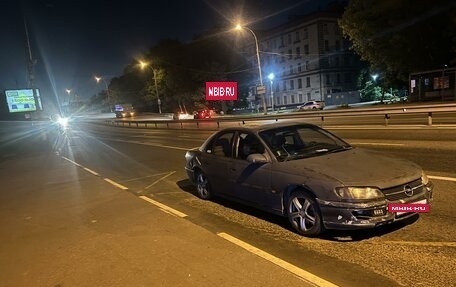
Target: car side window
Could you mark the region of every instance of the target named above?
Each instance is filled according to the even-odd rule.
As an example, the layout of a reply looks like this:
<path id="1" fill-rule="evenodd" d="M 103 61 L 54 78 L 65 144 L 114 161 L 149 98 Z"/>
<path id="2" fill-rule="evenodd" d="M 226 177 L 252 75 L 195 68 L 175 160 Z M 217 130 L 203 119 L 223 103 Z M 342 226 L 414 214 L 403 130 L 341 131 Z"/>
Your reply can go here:
<path id="1" fill-rule="evenodd" d="M 249 155 L 258 153 L 263 154 L 265 151 L 264 145 L 261 142 L 258 137 L 253 134 L 244 132 L 240 132 L 238 138 L 238 142 L 236 150 L 236 158 L 246 160 Z"/>
<path id="2" fill-rule="evenodd" d="M 232 143 L 234 136 L 234 132 L 228 132 L 220 135 L 214 138 L 208 145 L 205 151 L 207 153 L 218 156 L 231 157 L 232 155 Z"/>

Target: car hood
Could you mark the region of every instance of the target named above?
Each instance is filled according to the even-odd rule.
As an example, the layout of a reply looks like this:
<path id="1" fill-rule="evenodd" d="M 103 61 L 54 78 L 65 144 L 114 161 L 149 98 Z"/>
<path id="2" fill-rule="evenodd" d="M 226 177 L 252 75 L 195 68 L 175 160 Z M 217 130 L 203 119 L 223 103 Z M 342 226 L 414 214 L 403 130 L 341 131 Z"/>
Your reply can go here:
<path id="1" fill-rule="evenodd" d="M 356 148 L 349 150 L 310 158 L 287 161 L 280 163 L 287 172 L 298 175 L 307 174 L 311 172 L 315 175 L 320 174 L 322 178 L 331 178 L 346 186 L 373 186 L 382 189 L 403 184 L 420 178 L 422 170 L 419 166 L 412 162 L 387 156 L 379 152 Z"/>

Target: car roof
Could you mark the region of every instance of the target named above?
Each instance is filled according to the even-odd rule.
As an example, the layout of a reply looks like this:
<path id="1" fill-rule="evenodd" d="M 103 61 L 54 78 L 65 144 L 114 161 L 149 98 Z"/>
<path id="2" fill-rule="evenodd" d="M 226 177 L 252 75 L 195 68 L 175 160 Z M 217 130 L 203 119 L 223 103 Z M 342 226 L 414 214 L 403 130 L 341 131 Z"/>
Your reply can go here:
<path id="1" fill-rule="evenodd" d="M 263 131 L 272 129 L 285 127 L 292 126 L 303 126 L 316 127 L 318 126 L 309 123 L 301 122 L 277 122 L 275 123 L 268 123 L 264 124 L 252 123 L 253 124 L 248 123 L 238 127 L 231 127 L 220 130 L 222 131 L 236 130 L 243 131 L 248 131 L 257 133 Z"/>

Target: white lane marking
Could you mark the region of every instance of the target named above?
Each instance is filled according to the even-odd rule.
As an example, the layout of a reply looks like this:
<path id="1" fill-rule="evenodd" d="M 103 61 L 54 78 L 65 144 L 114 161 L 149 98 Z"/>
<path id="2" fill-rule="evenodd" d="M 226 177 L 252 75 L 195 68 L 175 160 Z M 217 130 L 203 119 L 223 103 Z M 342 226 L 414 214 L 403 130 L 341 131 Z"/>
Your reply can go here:
<path id="1" fill-rule="evenodd" d="M 119 184 L 112 180 L 108 178 L 103 178 L 105 181 L 123 190 L 128 190 L 128 188 L 120 184 Z"/>
<path id="2" fill-rule="evenodd" d="M 161 181 L 175 173 L 177 171 L 174 171 L 170 172 L 166 175 L 162 177 L 155 181 L 151 184 L 144 188 L 147 189 L 148 189 L 156 184 Z"/>
<path id="3" fill-rule="evenodd" d="M 435 176 L 427 175 L 428 178 L 433 179 L 447 181 L 452 181 L 456 182 L 456 178 L 449 177 Z"/>
<path id="4" fill-rule="evenodd" d="M 88 168 L 84 167 L 83 168 L 83 169 L 92 174 L 96 176 L 98 176 L 100 175 L 96 172 Z"/>
<path id="5" fill-rule="evenodd" d="M 79 167 L 83 167 L 81 165 L 64 156 L 62 156 L 62 158 L 70 162 Z"/>
<path id="6" fill-rule="evenodd" d="M 317 286 L 326 287 L 336 287 L 338 286 L 317 276 L 294 265 L 289 263 L 266 252 L 253 246 L 230 235 L 222 232 L 223 233 L 217 233 L 217 235 L 245 249 L 250 252 L 267 260 L 279 266 L 301 278 L 306 281 L 311 283 Z"/>
<path id="7" fill-rule="evenodd" d="M 158 176 L 170 173 L 168 172 L 161 172 L 163 173 L 154 174 L 141 177 L 134 178 L 122 181 L 123 183 L 128 182 L 140 180 L 144 179 Z"/>
<path id="8" fill-rule="evenodd" d="M 389 143 L 366 143 L 360 142 L 357 142 L 353 143 L 350 144 L 354 145 L 370 145 L 387 146 L 405 146 L 405 144 Z"/>
<path id="9" fill-rule="evenodd" d="M 165 212 L 168 213 L 170 213 L 174 215 L 182 218 L 187 217 L 187 215 L 177 210 L 167 206 L 148 197 L 144 196 L 140 196 L 140 198 L 146 201 L 155 205 Z"/>

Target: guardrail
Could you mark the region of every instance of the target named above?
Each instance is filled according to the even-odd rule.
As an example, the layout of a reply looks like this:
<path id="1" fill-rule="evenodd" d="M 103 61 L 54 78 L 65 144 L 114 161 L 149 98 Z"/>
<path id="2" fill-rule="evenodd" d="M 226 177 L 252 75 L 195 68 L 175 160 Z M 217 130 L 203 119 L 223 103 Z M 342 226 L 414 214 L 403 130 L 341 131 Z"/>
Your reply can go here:
<path id="1" fill-rule="evenodd" d="M 260 121 L 271 121 L 273 122 L 281 120 L 303 119 L 313 121 L 317 121 L 320 125 L 324 125 L 325 119 L 332 118 L 338 118 L 362 116 L 381 116 L 383 119 L 383 125 L 388 126 L 392 116 L 397 115 L 423 114 L 427 119 L 427 126 L 433 126 L 433 115 L 446 112 L 456 112 L 456 103 L 446 103 L 448 104 L 422 105 L 404 105 L 392 107 L 364 108 L 332 110 L 297 112 L 279 114 L 259 115 L 245 117 L 239 116 L 228 116 L 209 119 L 169 120 L 147 120 L 117 119 L 107 120 L 106 123 L 117 126 L 152 128 L 197 129 L 218 129 L 222 127 L 241 125 L 251 122 Z"/>

